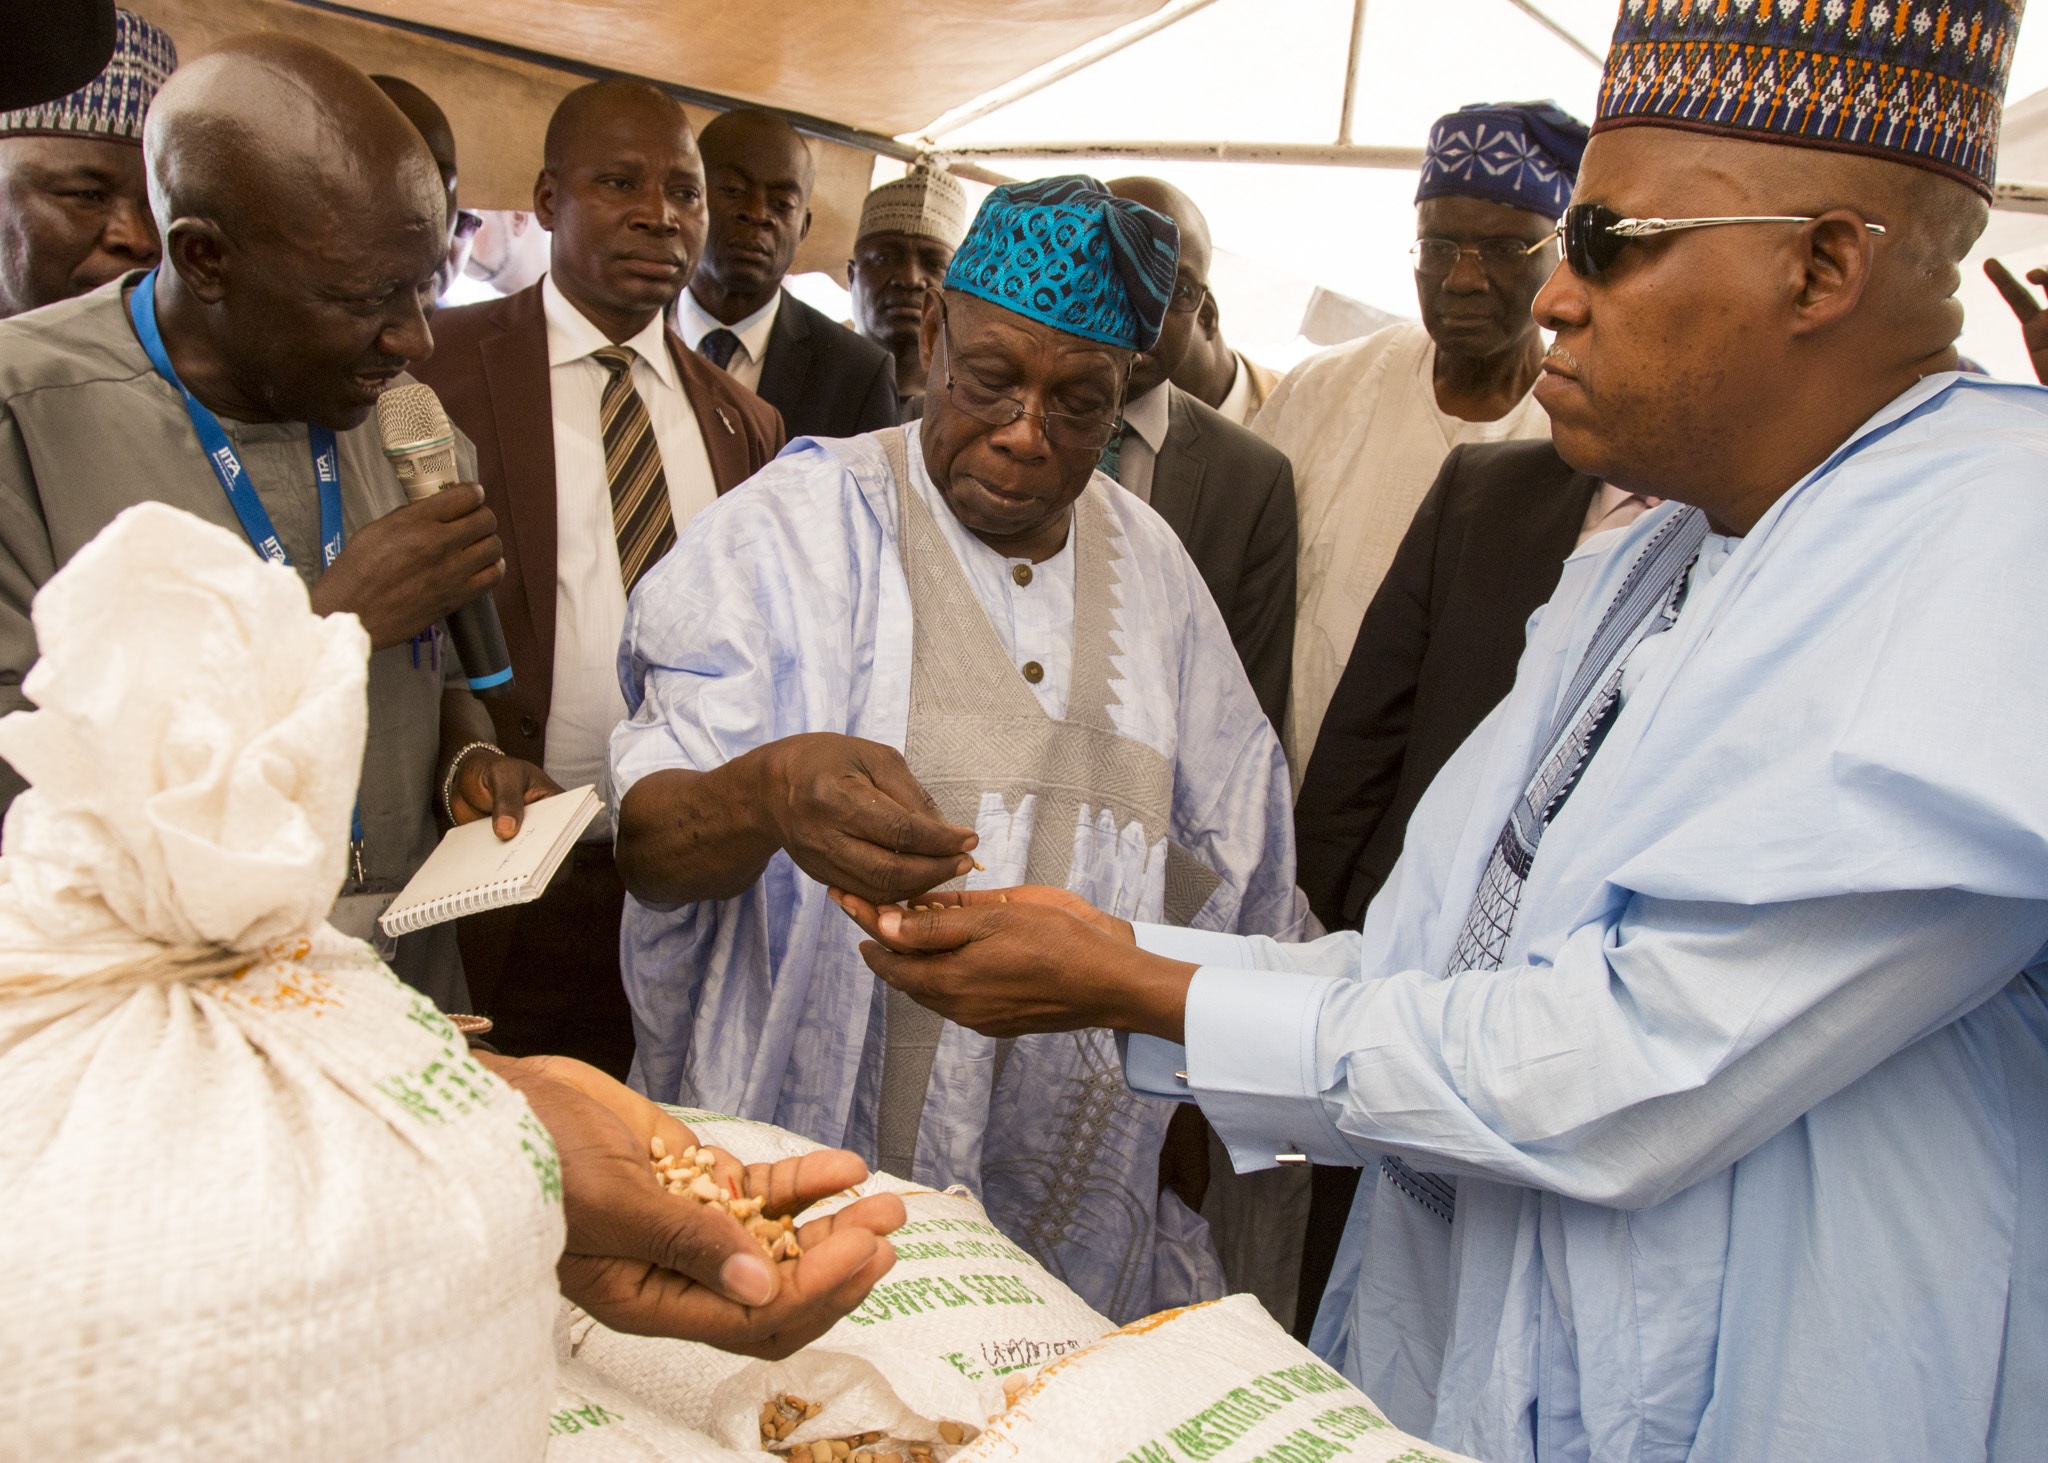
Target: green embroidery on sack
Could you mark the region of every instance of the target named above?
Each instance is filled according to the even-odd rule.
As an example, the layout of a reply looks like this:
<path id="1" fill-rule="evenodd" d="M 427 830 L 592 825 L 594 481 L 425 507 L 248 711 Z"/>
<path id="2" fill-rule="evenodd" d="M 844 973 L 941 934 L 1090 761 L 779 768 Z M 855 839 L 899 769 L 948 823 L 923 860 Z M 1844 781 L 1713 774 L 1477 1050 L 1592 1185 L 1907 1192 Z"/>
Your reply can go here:
<path id="1" fill-rule="evenodd" d="M 1199 1463 L 1218 1457 L 1298 1398 L 1351 1388 L 1339 1373 L 1319 1362 L 1308 1362 L 1266 1373 L 1236 1388 L 1166 1433 L 1124 1456 L 1120 1463 L 1177 1463 L 1181 1457 Z M 1311 1420 L 1315 1426 L 1297 1427 L 1247 1463 L 1314 1463 L 1345 1455 L 1341 1442 L 1392 1426 L 1367 1406 L 1349 1405 L 1327 1410 Z M 1442 1463 L 1428 1455 L 1415 1452 L 1391 1463 Z"/>
<path id="2" fill-rule="evenodd" d="M 859 1308 L 846 1318 L 858 1325 L 871 1325 L 893 1318 L 964 1306 L 1045 1305 L 1044 1299 L 1017 1277 L 973 1273 L 949 1279 L 938 1275 L 876 1285 Z"/>
<path id="3" fill-rule="evenodd" d="M 489 1105 L 497 1088 L 496 1080 L 469 1056 L 447 1049 L 442 1056 L 414 1072 L 396 1074 L 375 1084 L 378 1090 L 424 1121 L 444 1123 Z"/>
<path id="4" fill-rule="evenodd" d="M 521 1149 L 526 1155 L 539 1181 L 543 1200 L 558 1205 L 562 1202 L 562 1184 L 558 1152 L 551 1135 L 532 1113 L 528 1112 L 521 1117 L 519 1124 Z"/>
<path id="5" fill-rule="evenodd" d="M 549 1435 L 575 1434 L 625 1421 L 625 1417 L 598 1404 L 587 1404 L 580 1407 L 553 1412 L 550 1418 Z"/>

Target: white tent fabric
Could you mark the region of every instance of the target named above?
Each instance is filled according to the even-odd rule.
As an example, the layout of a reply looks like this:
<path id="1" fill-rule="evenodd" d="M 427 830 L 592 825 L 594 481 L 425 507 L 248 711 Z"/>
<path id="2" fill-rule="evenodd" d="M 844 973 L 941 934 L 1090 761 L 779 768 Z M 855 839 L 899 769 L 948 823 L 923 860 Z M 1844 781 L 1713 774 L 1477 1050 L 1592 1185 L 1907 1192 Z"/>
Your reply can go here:
<path id="1" fill-rule="evenodd" d="M 1219 0 L 1167 29 L 937 140 L 941 146 L 1111 139 L 1330 142 L 1337 136 L 1354 0 Z M 1137 172 L 1165 177 L 1185 188 L 1206 211 L 1221 258 L 1213 282 L 1233 344 L 1271 365 L 1285 366 L 1313 347 L 1296 332 L 1308 295 L 1319 285 L 1396 314 L 1415 314 L 1408 246 L 1413 236 L 1414 172 L 1359 168 L 1015 158 L 991 165 L 1018 177 L 1091 167 L 1105 177 Z M 1550 97 L 1590 121 L 1598 87 L 1598 67 L 1509 0 L 1369 0 L 1353 141 L 1418 148 L 1434 118 L 1470 101 Z M 2036 96 L 2048 83 L 2048 20 L 2023 24 L 2009 90 L 2010 114 L 2000 176 L 2008 180 L 2048 183 L 2048 95 Z M 1964 351 L 2000 376 L 2030 376 L 2012 317 L 1973 261 L 1966 266 Z M 2048 263 L 2048 216 L 1999 212 L 1984 242 L 2016 267 Z M 1605 53 L 1617 0 L 1537 0 L 1538 6 L 1597 53 Z"/>

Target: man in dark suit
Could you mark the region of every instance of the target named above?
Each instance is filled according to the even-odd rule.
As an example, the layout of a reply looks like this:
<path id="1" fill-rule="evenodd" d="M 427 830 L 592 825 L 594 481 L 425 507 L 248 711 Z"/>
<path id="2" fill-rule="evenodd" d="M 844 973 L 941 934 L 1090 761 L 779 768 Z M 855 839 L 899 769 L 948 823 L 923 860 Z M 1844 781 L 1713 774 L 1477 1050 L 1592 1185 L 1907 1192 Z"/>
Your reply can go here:
<path id="1" fill-rule="evenodd" d="M 1321 727 L 1297 802 L 1298 880 L 1318 918 L 1330 929 L 1356 927 L 1401 853 L 1408 820 L 1423 793 L 1454 752 L 1512 687 L 1529 617 L 1555 590 L 1564 560 L 1592 533 L 1624 525 L 1651 505 L 1567 467 L 1547 438 L 1455 447 L 1419 508 L 1372 600 Z M 1316 1167 L 1296 1320 L 1297 1334 L 1305 1337 L 1322 1296 L 1358 1179 L 1358 1169 Z"/>
<path id="2" fill-rule="evenodd" d="M 1187 194 L 1160 179 L 1133 177 L 1109 183 L 1110 192 L 1170 216 L 1181 230 L 1175 288 L 1157 346 L 1132 361 L 1122 429 L 1105 452 L 1102 468 L 1153 507 L 1175 529 L 1220 609 L 1256 696 L 1277 731 L 1286 705 L 1293 652 L 1297 527 L 1292 468 L 1284 454 L 1167 380 L 1191 347 L 1196 312 L 1206 295 L 1210 248 L 1206 221 Z"/>
<path id="3" fill-rule="evenodd" d="M 703 254 L 677 304 L 674 324 L 686 343 L 778 409 L 790 436 L 849 437 L 898 422 L 897 371 L 891 354 L 788 294 L 781 285 L 811 224 L 810 201 L 815 166 L 808 145 L 783 118 L 768 110 L 742 109 L 723 114 L 705 126 L 700 145 L 709 186 L 709 235 Z"/>
<path id="4" fill-rule="evenodd" d="M 503 538 L 507 573 L 495 592 L 515 673 L 511 695 L 489 703 L 500 744 L 545 767 L 562 787 L 602 781 L 609 731 L 625 714 L 615 666 L 627 595 L 693 513 L 770 461 L 784 438 L 775 410 L 683 347 L 662 320 L 703 245 L 705 222 L 703 170 L 681 106 L 651 85 L 617 81 L 589 84 L 566 97 L 550 122 L 534 212 L 551 234 L 551 273 L 539 283 L 503 300 L 440 311 L 432 321 L 438 348 L 417 374 L 439 392 L 454 422 L 477 444 L 481 478 Z M 463 949 L 480 1009 L 497 1021 L 496 1042 L 514 1054 L 548 1051 L 579 1057 L 623 1077 L 633 1052 L 631 1023 L 618 972 L 618 932 L 625 891 L 612 864 L 609 817 L 601 817 L 539 902 L 463 921 Z"/>

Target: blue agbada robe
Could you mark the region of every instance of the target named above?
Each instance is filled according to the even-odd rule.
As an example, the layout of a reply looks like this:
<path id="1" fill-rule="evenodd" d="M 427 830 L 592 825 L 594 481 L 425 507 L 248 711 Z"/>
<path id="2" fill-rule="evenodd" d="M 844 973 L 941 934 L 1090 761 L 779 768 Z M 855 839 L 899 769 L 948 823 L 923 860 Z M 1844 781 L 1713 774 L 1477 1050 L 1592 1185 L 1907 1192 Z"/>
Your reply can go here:
<path id="1" fill-rule="evenodd" d="M 903 749 L 911 710 L 912 619 L 900 548 L 897 488 L 875 436 L 832 441 L 800 439 L 763 472 L 697 516 L 631 596 L 620 671 L 631 715 L 614 733 L 610 769 L 618 798 L 651 771 L 713 768 L 763 744 L 804 732 L 840 732 Z M 749 890 L 734 898 L 660 909 L 627 900 L 621 966 L 637 1022 L 633 1084 L 644 1093 L 775 1123 L 876 1158 L 877 983 L 857 953 L 862 933 L 782 851 Z M 1023 1037 L 1010 1048 L 947 1022 L 932 1072 L 912 1178 L 936 1186 L 967 1184 L 1001 1224 L 1102 1311 L 1121 1321 L 1194 1296 L 1175 1293 L 1174 1257 L 1154 1255 L 1157 1154 L 1170 1104 L 1130 1114 L 1113 1047 L 1107 1035 Z M 1112 709 L 1119 733 L 1171 762 L 1170 840 L 1219 878 L 1194 922 L 1213 929 L 1299 935 L 1306 909 L 1294 886 L 1292 827 L 1285 761 L 1237 660 L 1222 618 L 1171 528 L 1140 501 L 1098 474 L 1090 491 L 1107 512 L 1115 542 Z M 1102 811 L 1085 811 L 1075 828 L 1070 888 L 1106 910 L 1156 921 L 1164 905 L 1168 850 Z M 974 888 L 1020 883 L 1041 799 L 982 797 Z M 1026 1208 L 1031 1172 L 1073 1184 L 1072 1213 L 1059 1236 L 1045 1233 L 1044 1202 Z M 1078 1106 L 1084 1146 L 1059 1153 L 1053 1113 Z M 913 427 L 908 457 L 923 470 Z"/>
<path id="2" fill-rule="evenodd" d="M 2039 616 L 2048 546 L 2048 390 L 1943 374 L 1906 391 L 1772 508 L 1631 664 L 1622 710 L 1535 855 L 1503 969 L 1445 972 L 1478 878 L 1595 626 L 1640 548 L 1678 506 L 1647 514 L 1607 550 L 1575 557 L 1534 625 L 1514 690 L 1448 763 L 1412 817 L 1404 856 L 1358 931 L 1295 946 L 1188 931 L 1140 930 L 1141 944 L 1203 965 L 1189 993 L 1186 1049 L 1133 1037 L 1126 1070 L 1139 1090 L 1195 1096 L 1242 1168 L 1266 1164 L 1284 1146 L 1366 1169 L 1313 1343 L 1406 1428 L 1488 1461 L 2035 1460 L 2048 1438 L 2048 826 L 2048 641 Z M 1383 1153 L 1457 1181 L 1455 1223 L 1432 1216 L 1377 1171 Z"/>

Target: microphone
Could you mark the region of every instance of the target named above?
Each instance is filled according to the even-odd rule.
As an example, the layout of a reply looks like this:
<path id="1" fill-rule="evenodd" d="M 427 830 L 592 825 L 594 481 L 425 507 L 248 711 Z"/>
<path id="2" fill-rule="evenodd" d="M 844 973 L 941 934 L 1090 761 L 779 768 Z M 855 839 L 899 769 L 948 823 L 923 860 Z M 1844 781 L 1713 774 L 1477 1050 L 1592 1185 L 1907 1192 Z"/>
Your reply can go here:
<path id="1" fill-rule="evenodd" d="M 390 388 L 379 397 L 376 409 L 382 448 L 411 501 L 418 502 L 461 480 L 456 459 L 454 428 L 432 388 L 418 383 Z M 510 691 L 513 675 L 499 617 L 492 596 L 487 592 L 448 615 L 446 624 L 463 666 L 468 689 L 480 697 L 501 697 Z"/>

